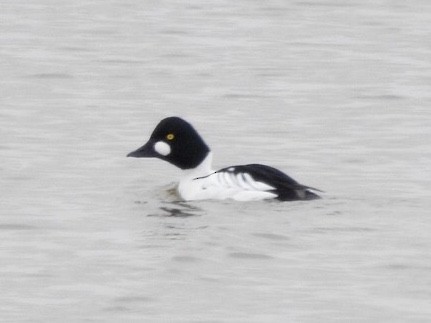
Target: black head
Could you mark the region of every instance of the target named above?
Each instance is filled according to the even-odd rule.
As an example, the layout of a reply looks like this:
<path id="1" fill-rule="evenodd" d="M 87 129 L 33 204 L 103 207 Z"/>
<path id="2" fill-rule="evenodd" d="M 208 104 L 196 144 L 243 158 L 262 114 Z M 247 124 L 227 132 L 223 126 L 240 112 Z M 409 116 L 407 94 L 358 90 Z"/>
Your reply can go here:
<path id="1" fill-rule="evenodd" d="M 157 125 L 146 144 L 140 148 L 128 154 L 127 157 L 155 157 L 167 161 L 176 166 L 182 169 L 188 169 L 195 168 L 203 161 L 210 151 L 208 147 L 194 128 L 186 121 L 178 117 L 170 117 L 163 120 Z"/>

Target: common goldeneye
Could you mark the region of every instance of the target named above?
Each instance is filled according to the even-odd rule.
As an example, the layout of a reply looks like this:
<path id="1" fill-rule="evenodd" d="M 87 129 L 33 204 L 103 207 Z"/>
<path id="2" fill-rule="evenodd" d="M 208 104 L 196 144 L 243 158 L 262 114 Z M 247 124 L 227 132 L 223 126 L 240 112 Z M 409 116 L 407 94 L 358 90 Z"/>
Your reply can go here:
<path id="1" fill-rule="evenodd" d="M 320 197 L 312 191 L 320 191 L 314 188 L 302 185 L 281 171 L 266 165 L 254 164 L 232 166 L 215 171 L 211 168 L 212 154 L 207 145 L 191 124 L 178 117 L 169 117 L 164 119 L 157 125 L 146 144 L 140 148 L 128 154 L 127 157 L 155 157 L 166 161 L 182 169 L 184 173 L 178 185 L 178 194 L 185 200 L 222 199 L 232 199 L 240 201 L 245 201 L 269 199 L 277 199 L 282 201 L 305 200 L 316 199 Z"/>

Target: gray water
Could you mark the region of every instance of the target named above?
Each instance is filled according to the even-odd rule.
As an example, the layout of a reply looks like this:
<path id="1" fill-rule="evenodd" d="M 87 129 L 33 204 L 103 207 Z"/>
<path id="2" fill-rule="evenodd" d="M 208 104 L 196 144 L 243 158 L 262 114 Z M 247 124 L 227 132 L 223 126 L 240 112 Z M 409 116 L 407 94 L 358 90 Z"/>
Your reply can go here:
<path id="1" fill-rule="evenodd" d="M 397 1 L 301 1 L 160 1 L 114 0 L 106 1 L 2 0 L 0 7 L 0 85 L 0 322 L 377 322 L 429 322 L 431 315 L 431 223 L 430 216 L 431 158 L 431 2 L 427 0 Z M 144 143 L 160 118 L 177 114 L 193 123 L 214 151 L 214 167 L 255 162 L 276 166 L 304 184 L 324 189 L 323 200 L 286 203 L 266 202 L 243 203 L 227 201 L 177 202 L 170 191 L 181 172 L 163 161 L 125 158 L 126 154 Z"/>

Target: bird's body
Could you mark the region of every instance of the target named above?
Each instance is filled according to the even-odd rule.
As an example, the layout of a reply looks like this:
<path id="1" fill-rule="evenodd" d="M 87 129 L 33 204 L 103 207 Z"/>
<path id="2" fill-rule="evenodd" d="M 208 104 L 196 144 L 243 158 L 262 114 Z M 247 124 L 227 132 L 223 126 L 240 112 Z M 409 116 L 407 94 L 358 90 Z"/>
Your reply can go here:
<path id="1" fill-rule="evenodd" d="M 215 171 L 210 168 L 211 155 L 210 153 L 200 166 L 190 171 L 186 171 L 184 175 L 181 179 L 178 186 L 178 191 L 181 197 L 186 200 L 221 199 L 232 199 L 240 201 L 258 200 L 270 198 L 276 198 L 275 194 L 270 192 L 272 187 L 263 183 L 254 181 L 252 177 L 246 173 L 244 174 L 236 174 L 232 171 L 234 167 L 224 170 Z"/>
<path id="2" fill-rule="evenodd" d="M 221 200 L 230 199 L 241 201 L 246 201 L 270 199 L 276 199 L 284 201 L 301 200 L 312 200 L 320 197 L 312 191 L 318 190 L 300 184 L 284 173 L 269 166 L 258 164 L 231 166 L 216 171 L 212 170 L 212 154 L 209 148 L 196 131 L 189 123 L 178 117 L 171 117 L 162 120 L 153 132 L 148 142 L 142 147 L 127 156 L 134 157 L 156 157 L 171 163 L 183 170 L 183 175 L 178 185 L 178 192 L 182 199 L 189 201 L 194 200 L 217 199 Z"/>

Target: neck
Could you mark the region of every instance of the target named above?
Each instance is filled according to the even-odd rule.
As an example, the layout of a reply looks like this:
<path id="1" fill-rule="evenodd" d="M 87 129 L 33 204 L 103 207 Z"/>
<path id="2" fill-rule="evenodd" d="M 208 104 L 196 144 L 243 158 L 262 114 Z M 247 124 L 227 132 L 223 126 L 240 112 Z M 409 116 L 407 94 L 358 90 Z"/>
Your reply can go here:
<path id="1" fill-rule="evenodd" d="M 193 179 L 199 177 L 206 176 L 214 172 L 212 169 L 212 152 L 210 151 L 204 159 L 197 167 L 190 169 L 184 170 L 183 177 L 186 178 Z"/>

